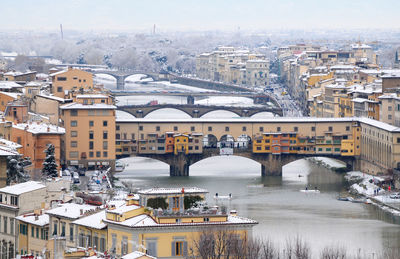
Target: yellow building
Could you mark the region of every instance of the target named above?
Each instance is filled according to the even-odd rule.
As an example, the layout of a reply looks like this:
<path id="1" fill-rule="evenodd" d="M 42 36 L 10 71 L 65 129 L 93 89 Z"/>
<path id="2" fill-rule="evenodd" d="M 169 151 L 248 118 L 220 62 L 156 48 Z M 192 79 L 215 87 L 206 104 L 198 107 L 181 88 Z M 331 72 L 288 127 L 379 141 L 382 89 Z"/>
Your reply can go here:
<path id="1" fill-rule="evenodd" d="M 65 158 L 64 163 L 69 165 L 90 168 L 94 168 L 100 166 L 114 166 L 115 160 L 115 143 L 115 112 L 116 106 L 108 104 L 109 100 L 108 97 L 100 98 L 85 98 L 83 96 L 77 99 L 80 103 L 72 103 L 61 106 L 61 116 L 66 132 L 64 141 L 65 145 Z M 89 102 L 85 105 L 85 100 Z"/>
<path id="2" fill-rule="evenodd" d="M 61 204 L 54 208 L 46 211 L 45 213 L 49 215 L 49 241 L 47 244 L 47 248 L 49 251 L 49 257 L 53 259 L 58 258 L 62 258 L 63 251 L 69 248 L 75 248 L 77 245 L 77 230 L 73 222 L 78 219 L 93 213 L 98 211 L 98 207 L 90 205 L 82 204 L 65 203 Z"/>
<path id="3" fill-rule="evenodd" d="M 84 71 L 78 69 L 68 68 L 68 70 L 61 71 L 54 73 L 50 74 L 52 81 L 52 94 L 58 97 L 64 98 L 68 98 L 70 92 L 74 90 L 79 91 L 81 88 L 87 90 L 93 88 L 93 76 L 91 73 Z"/>
<path id="4" fill-rule="evenodd" d="M 251 235 L 251 229 L 257 222 L 252 220 L 239 217 L 235 215 L 230 215 L 221 212 L 216 208 L 207 209 L 203 208 L 199 209 L 195 212 L 186 209 L 184 199 L 188 196 L 204 195 L 207 191 L 199 188 L 153 188 L 155 189 L 144 190 L 139 192 L 140 198 L 139 204 L 127 201 L 124 205 L 115 207 L 111 206 L 106 211 L 106 218 L 104 221 L 108 226 L 108 242 L 109 254 L 119 257 L 137 250 L 144 252 L 146 251 L 150 255 L 159 258 L 179 258 L 188 256 L 194 244 L 193 243 L 200 235 L 204 231 L 215 229 L 227 229 L 233 231 L 238 235 L 243 236 L 247 236 Z M 157 201 L 160 208 L 156 209 L 144 208 L 145 204 L 149 205 L 151 203 L 157 207 Z"/>
<path id="5" fill-rule="evenodd" d="M 49 235 L 49 215 L 45 214 L 42 214 L 42 210 L 38 210 L 33 213 L 24 214 L 17 217 L 16 218 L 18 225 L 19 234 L 18 237 L 18 251 L 20 255 L 30 254 L 37 257 L 41 256 L 43 257 L 49 254 L 45 252 L 47 244 Z"/>

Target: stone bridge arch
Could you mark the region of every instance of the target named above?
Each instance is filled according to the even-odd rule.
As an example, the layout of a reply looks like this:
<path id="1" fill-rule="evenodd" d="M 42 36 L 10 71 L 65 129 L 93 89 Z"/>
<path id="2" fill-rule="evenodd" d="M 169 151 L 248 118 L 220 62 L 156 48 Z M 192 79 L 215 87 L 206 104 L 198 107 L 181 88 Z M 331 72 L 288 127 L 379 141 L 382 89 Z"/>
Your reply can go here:
<path id="1" fill-rule="evenodd" d="M 217 112 L 221 112 L 221 111 L 225 112 L 229 112 L 233 113 L 238 116 L 241 117 L 242 115 L 243 114 L 239 114 L 236 110 L 229 109 L 229 107 L 228 106 L 223 109 L 219 109 L 211 110 L 205 112 L 201 114 L 199 114 L 200 119 L 201 118 L 205 118 L 203 117 L 210 114 L 210 113 Z"/>
<path id="2" fill-rule="evenodd" d="M 239 148 L 233 148 L 233 156 L 239 156 L 247 158 L 257 162 L 261 164 L 261 176 L 282 176 L 282 170 L 283 166 L 295 161 L 306 158 L 315 157 L 327 157 L 336 159 L 345 163 L 348 170 L 359 170 L 359 160 L 352 156 L 347 157 L 339 156 L 335 156 L 317 155 L 287 154 L 275 155 L 267 153 L 253 153 L 251 145 L 247 149 Z M 170 168 L 170 176 L 189 176 L 189 167 L 194 164 L 209 157 L 220 156 L 219 148 L 211 148 L 209 149 L 203 149 L 203 153 L 199 154 L 191 154 L 187 155 L 181 154 L 177 155 L 171 154 L 139 154 L 136 156 L 149 157 L 163 162 L 169 164 Z"/>
<path id="3" fill-rule="evenodd" d="M 94 71 L 91 73 L 96 74 L 104 74 L 109 75 L 115 78 L 117 82 L 117 90 L 124 90 L 125 88 L 125 79 L 130 76 L 137 74 L 143 74 L 153 79 L 153 81 L 157 81 L 158 80 L 158 76 L 155 74 L 142 71 L 122 72 L 124 71 L 106 71 L 102 70 L 100 71 Z"/>

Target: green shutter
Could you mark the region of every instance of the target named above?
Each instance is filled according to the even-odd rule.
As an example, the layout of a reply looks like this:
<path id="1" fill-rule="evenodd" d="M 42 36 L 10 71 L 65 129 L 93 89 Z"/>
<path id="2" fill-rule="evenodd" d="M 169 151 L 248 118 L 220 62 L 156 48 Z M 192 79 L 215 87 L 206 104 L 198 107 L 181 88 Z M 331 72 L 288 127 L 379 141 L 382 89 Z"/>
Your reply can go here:
<path id="1" fill-rule="evenodd" d="M 171 256 L 176 256 L 175 245 L 177 243 L 173 242 L 171 244 Z"/>
<path id="2" fill-rule="evenodd" d="M 187 250 L 187 243 L 185 240 L 183 243 L 183 256 L 186 257 L 188 253 Z"/>

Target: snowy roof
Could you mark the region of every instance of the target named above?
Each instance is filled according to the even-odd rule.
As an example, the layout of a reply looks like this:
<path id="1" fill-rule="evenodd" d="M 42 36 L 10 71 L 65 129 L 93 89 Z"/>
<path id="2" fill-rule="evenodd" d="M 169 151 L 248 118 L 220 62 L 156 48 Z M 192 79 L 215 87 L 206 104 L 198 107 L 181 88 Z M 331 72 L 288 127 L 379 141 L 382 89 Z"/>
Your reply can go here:
<path id="1" fill-rule="evenodd" d="M 36 73 L 36 71 L 28 71 L 24 72 L 14 71 L 11 71 L 7 72 L 3 75 L 10 76 L 8 75 L 13 76 L 17 76 L 29 74 L 34 73 Z"/>
<path id="2" fill-rule="evenodd" d="M 29 181 L 27 182 L 21 183 L 9 186 L 4 187 L 0 189 L 1 194 L 2 193 L 6 193 L 14 195 L 20 195 L 24 193 L 33 191 L 41 189 L 46 187 L 45 185 L 39 182 L 33 181 Z"/>
<path id="3" fill-rule="evenodd" d="M 77 99 L 88 98 L 94 99 L 97 98 L 107 98 L 108 96 L 100 94 L 93 94 L 89 95 L 77 95 L 76 97 Z"/>
<path id="4" fill-rule="evenodd" d="M 370 100 L 363 98 L 354 98 L 353 97 L 352 102 L 362 103 L 367 102 Z"/>
<path id="5" fill-rule="evenodd" d="M 147 195 L 164 194 L 175 194 L 190 193 L 188 194 L 197 193 L 208 193 L 208 190 L 196 187 L 184 187 L 180 188 L 153 188 L 141 190 L 138 191 L 138 193 L 144 195 L 149 194 Z"/>
<path id="6" fill-rule="evenodd" d="M 125 213 L 126 212 L 141 208 L 137 205 L 126 205 L 126 202 L 124 201 L 112 201 L 114 202 L 110 202 L 109 205 L 113 204 L 116 207 L 113 209 L 107 209 L 107 212 L 110 213 L 121 215 Z"/>
<path id="7" fill-rule="evenodd" d="M 0 81 L 0 89 L 6 89 L 19 88 L 23 88 L 23 86 L 13 81 Z"/>
<path id="8" fill-rule="evenodd" d="M 19 93 L 11 92 L 6 92 L 0 91 L 0 93 L 6 95 L 15 99 L 16 99 L 23 94 Z"/>
<path id="9" fill-rule="evenodd" d="M 351 70 L 357 68 L 357 66 L 352 65 L 340 64 L 338 65 L 336 65 L 329 67 L 333 70 Z"/>
<path id="10" fill-rule="evenodd" d="M 19 144 L 15 142 L 7 140 L 3 138 L 0 138 L 0 150 L 3 147 L 13 149 L 11 150 L 16 150 L 23 147 Z"/>
<path id="11" fill-rule="evenodd" d="M 15 218 L 18 220 L 29 224 L 40 226 L 44 226 L 48 224 L 49 224 L 49 216 L 48 214 L 44 214 L 36 216 L 34 214 L 30 213 L 29 214 L 21 215 Z"/>
<path id="12" fill-rule="evenodd" d="M 22 123 L 14 125 L 13 124 L 13 128 L 16 128 L 22 130 L 26 130 L 31 133 L 34 134 L 65 134 L 65 129 L 61 127 L 56 126 L 56 125 L 41 123 L 36 123 L 34 122 L 30 124 L 26 123 Z"/>
<path id="13" fill-rule="evenodd" d="M 80 219 L 73 221 L 74 224 L 83 226 L 91 228 L 99 229 L 103 229 L 107 226 L 103 221 L 106 217 L 106 211 L 104 210 L 97 213 L 84 217 L 80 218 Z"/>
<path id="14" fill-rule="evenodd" d="M 65 110 L 72 109 L 116 109 L 117 107 L 113 105 L 103 104 L 105 103 L 89 104 L 72 103 L 61 106 L 60 108 Z"/>
<path id="15" fill-rule="evenodd" d="M 153 258 L 156 259 L 156 257 L 153 257 L 144 253 L 138 251 L 134 251 L 134 252 L 127 254 L 121 257 L 121 259 L 138 259 L 142 257 L 145 257 L 153 259 Z"/>
<path id="16" fill-rule="evenodd" d="M 68 71 L 69 70 L 61 70 L 63 71 L 54 72 L 56 73 L 52 73 L 48 76 L 54 76 L 62 74 Z"/>
<path id="17" fill-rule="evenodd" d="M 393 73 L 381 75 L 380 77 L 383 78 L 399 78 L 400 76 L 400 72 L 391 72 Z"/>
<path id="18" fill-rule="evenodd" d="M 1 146 L 0 144 L 0 156 L 15 156 L 20 155 L 19 153 L 12 148 L 11 148 L 7 146 Z"/>
<path id="19" fill-rule="evenodd" d="M 55 100 L 61 102 L 65 102 L 67 100 L 72 100 L 70 99 L 66 99 L 52 95 L 38 94 L 37 96 L 41 97 Z"/>
<path id="20" fill-rule="evenodd" d="M 146 214 L 136 216 L 121 222 L 117 222 L 109 220 L 105 220 L 106 222 L 119 225 L 133 228 L 154 227 L 160 227 L 183 226 L 190 226 L 213 225 L 223 225 L 244 224 L 252 224 L 250 225 L 258 224 L 258 222 L 250 219 L 237 216 L 228 215 L 226 221 L 214 222 L 208 222 L 186 223 L 158 223 L 151 217 Z"/>
<path id="21" fill-rule="evenodd" d="M 66 203 L 58 205 L 58 207 L 46 211 L 46 213 L 50 215 L 59 216 L 72 219 L 77 219 L 84 216 L 84 212 L 85 213 L 89 211 L 93 211 L 97 209 L 98 207 L 90 205 L 82 204 L 69 203 Z"/>
<path id="22" fill-rule="evenodd" d="M 42 85 L 41 83 L 32 81 L 30 82 L 29 82 L 24 86 L 33 87 L 38 87 Z"/>
<path id="23" fill-rule="evenodd" d="M 376 127 L 380 129 L 381 129 L 392 132 L 400 132 L 400 128 L 389 124 L 384 122 L 379 121 L 372 119 L 364 117 L 360 118 L 358 118 L 359 121 L 368 125 Z"/>
<path id="24" fill-rule="evenodd" d="M 357 44 L 353 44 L 350 46 L 354 49 L 371 49 L 371 46 L 364 44 L 359 43 Z"/>

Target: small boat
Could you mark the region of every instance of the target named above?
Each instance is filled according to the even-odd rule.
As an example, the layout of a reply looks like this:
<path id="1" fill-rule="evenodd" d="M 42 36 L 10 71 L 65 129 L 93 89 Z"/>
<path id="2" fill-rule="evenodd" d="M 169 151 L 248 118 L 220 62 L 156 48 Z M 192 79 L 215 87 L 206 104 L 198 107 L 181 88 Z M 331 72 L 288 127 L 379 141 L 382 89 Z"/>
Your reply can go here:
<path id="1" fill-rule="evenodd" d="M 349 197 L 338 197 L 337 200 L 342 201 L 349 201 Z"/>
<path id="2" fill-rule="evenodd" d="M 222 195 L 218 195 L 218 194 L 217 192 L 214 197 L 214 199 L 219 200 L 230 200 L 232 199 L 232 195 L 230 192 L 229 195 L 224 196 Z"/>
<path id="3" fill-rule="evenodd" d="M 316 189 L 317 190 L 310 190 L 306 189 L 304 190 L 300 190 L 300 192 L 307 193 L 316 193 L 317 194 L 318 193 L 319 195 L 320 191 Z"/>

